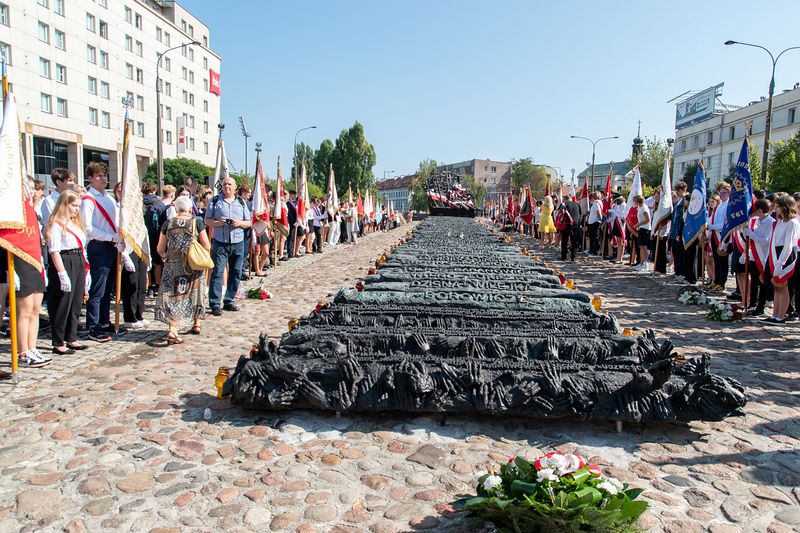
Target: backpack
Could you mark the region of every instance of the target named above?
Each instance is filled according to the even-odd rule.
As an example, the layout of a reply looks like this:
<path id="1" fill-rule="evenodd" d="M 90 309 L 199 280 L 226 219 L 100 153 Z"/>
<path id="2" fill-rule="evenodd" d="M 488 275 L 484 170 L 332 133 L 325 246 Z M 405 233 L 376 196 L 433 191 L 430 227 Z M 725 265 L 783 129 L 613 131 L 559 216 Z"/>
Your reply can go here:
<path id="1" fill-rule="evenodd" d="M 149 234 L 156 234 L 161 230 L 162 214 L 155 203 L 151 203 L 146 205 L 145 204 L 144 222 Z"/>
<path id="2" fill-rule="evenodd" d="M 554 222 L 557 230 L 562 231 L 567 229 L 572 226 L 573 221 L 572 217 L 569 212 L 566 208 L 562 208 L 556 214 Z"/>

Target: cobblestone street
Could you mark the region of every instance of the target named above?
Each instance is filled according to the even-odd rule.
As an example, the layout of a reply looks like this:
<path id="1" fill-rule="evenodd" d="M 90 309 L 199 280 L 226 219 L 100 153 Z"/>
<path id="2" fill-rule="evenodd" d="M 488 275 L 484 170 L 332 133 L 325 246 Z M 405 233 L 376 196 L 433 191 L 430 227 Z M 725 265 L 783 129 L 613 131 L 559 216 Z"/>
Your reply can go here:
<path id="1" fill-rule="evenodd" d="M 553 248 L 539 254 L 573 278 L 578 289 L 601 296 L 604 308 L 617 316 L 622 327 L 650 328 L 672 340 L 679 352 L 692 357 L 710 351 L 713 371 L 740 380 L 750 395 L 745 417 L 712 423 L 630 425 L 619 434 L 610 423 L 543 422 L 470 416 L 341 416 L 312 412 L 247 412 L 215 398 L 214 377 L 219 366 L 234 366 L 262 331 L 277 339 L 286 329 L 288 319 L 306 314 L 321 300 L 364 277 L 372 262 L 414 225 L 366 237 L 356 246 L 342 246 L 284 263 L 265 280 L 275 298 L 267 301 L 244 300 L 241 312 L 206 317 L 201 336 L 184 336 L 184 345 L 161 346 L 165 328 L 134 333 L 39 370 L 21 369 L 21 384 L 0 383 L 0 531 L 276 531 L 319 532 L 474 531 L 448 503 L 473 490 L 473 473 L 517 454 L 536 454 L 554 449 L 583 454 L 621 480 L 643 489 L 652 506 L 640 523 L 645 530 L 675 532 L 796 531 L 800 526 L 800 373 L 798 324 L 768 329 L 755 321 L 721 323 L 709 321 L 700 308 L 679 303 L 680 285 L 591 258 L 561 264 Z"/>

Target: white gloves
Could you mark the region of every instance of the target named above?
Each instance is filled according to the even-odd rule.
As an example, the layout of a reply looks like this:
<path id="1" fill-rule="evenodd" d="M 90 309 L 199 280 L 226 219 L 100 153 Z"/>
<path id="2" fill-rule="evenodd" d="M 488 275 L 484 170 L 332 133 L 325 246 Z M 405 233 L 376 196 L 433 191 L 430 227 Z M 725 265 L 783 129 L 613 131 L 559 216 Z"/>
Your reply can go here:
<path id="1" fill-rule="evenodd" d="M 124 269 L 128 272 L 135 272 L 135 266 L 129 255 L 123 254 L 122 257 L 121 255 Z"/>
<path id="2" fill-rule="evenodd" d="M 72 288 L 68 273 L 65 271 L 58 272 L 58 276 L 60 284 L 60 287 L 63 292 L 67 293 L 71 292 Z"/>

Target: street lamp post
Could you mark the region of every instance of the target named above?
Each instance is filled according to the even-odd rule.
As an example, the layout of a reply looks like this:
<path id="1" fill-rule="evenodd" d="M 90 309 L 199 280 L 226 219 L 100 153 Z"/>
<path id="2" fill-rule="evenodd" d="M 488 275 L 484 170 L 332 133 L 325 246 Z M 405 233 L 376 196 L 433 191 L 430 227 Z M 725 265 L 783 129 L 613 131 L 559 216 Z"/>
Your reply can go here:
<path id="1" fill-rule="evenodd" d="M 595 164 L 596 144 L 603 140 L 616 139 L 620 138 L 618 136 L 606 137 L 595 140 L 585 137 L 571 135 L 570 137 L 574 139 L 581 139 L 589 141 L 593 147 L 591 167 L 591 191 L 594 192 L 594 184 Z"/>
<path id="2" fill-rule="evenodd" d="M 295 190 L 299 190 L 298 179 L 297 156 L 296 152 L 297 142 L 297 138 L 300 132 L 310 129 L 316 129 L 317 127 L 316 125 L 302 128 L 296 132 L 294 140 L 294 153 L 293 151 L 294 170 Z"/>
<path id="3" fill-rule="evenodd" d="M 389 175 L 396 172 L 397 171 L 389 170 L 384 170 L 383 173 L 383 180 L 385 181 L 387 178 L 387 174 Z"/>
<path id="4" fill-rule="evenodd" d="M 800 49 L 800 45 L 784 49 L 775 57 L 770 50 L 760 45 L 728 40 L 724 44 L 729 46 L 738 44 L 739 45 L 760 48 L 768 53 L 772 61 L 772 67 L 771 78 L 768 91 L 768 105 L 765 126 L 765 134 L 762 160 L 761 177 L 762 182 L 766 183 L 768 167 L 769 146 L 771 130 L 771 120 L 775 82 L 775 73 L 777 61 L 786 52 L 791 50 Z"/>
<path id="5" fill-rule="evenodd" d="M 158 55 L 156 70 L 156 105 L 157 117 L 156 121 L 157 153 L 157 167 L 158 189 L 159 196 L 163 195 L 164 178 L 163 159 L 162 141 L 161 112 L 160 96 L 161 92 L 161 80 L 159 71 L 162 58 L 169 52 L 184 46 L 201 45 L 197 40 L 192 42 L 175 46 L 166 50 L 162 53 Z"/>
<path id="6" fill-rule="evenodd" d="M 240 116 L 239 119 L 241 130 L 245 140 L 245 176 L 249 175 L 248 174 L 248 139 L 251 135 L 248 131 L 245 124 L 244 120 L 242 116 Z"/>

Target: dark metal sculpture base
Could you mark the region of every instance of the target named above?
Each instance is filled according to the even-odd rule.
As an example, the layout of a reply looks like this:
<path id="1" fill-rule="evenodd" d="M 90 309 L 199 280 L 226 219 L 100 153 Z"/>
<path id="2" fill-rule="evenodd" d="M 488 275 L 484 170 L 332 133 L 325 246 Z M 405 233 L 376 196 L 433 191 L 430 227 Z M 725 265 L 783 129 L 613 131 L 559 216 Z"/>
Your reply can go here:
<path id="1" fill-rule="evenodd" d="M 423 223 L 408 242 L 397 249 L 364 284 L 363 290 L 342 289 L 330 304 L 309 314 L 277 344 L 261 337 L 258 347 L 240 361 L 225 387 L 234 404 L 255 409 L 315 408 L 341 412 L 474 412 L 517 415 L 532 418 L 573 418 L 636 422 L 656 420 L 718 420 L 741 413 L 746 400 L 743 388 L 734 380 L 710 374 L 708 357 L 677 361 L 670 341 L 659 342 L 651 332 L 639 337 L 623 337 L 614 318 L 594 311 L 586 294 L 562 288 L 553 270 L 537 263 L 476 222 L 462 218 L 434 218 Z"/>

